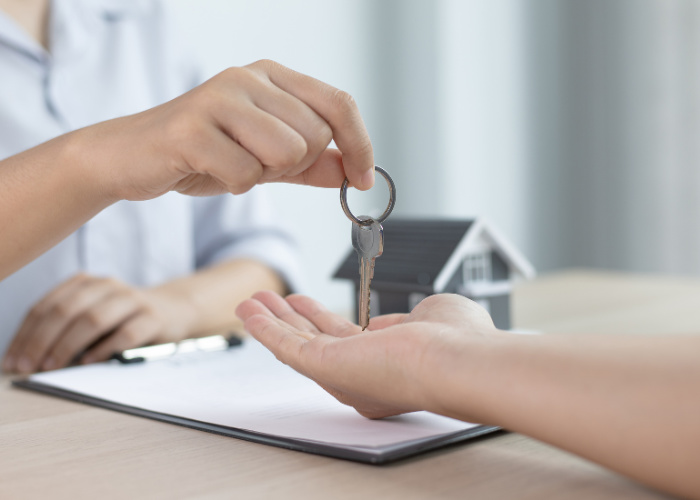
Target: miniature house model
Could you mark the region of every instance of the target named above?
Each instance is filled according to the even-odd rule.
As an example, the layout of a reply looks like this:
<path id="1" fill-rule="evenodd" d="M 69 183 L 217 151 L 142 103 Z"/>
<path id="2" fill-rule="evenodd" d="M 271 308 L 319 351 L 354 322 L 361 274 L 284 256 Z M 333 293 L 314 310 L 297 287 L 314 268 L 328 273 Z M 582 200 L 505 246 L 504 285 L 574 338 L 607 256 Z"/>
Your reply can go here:
<path id="1" fill-rule="evenodd" d="M 375 262 L 374 276 L 371 283 L 371 315 L 408 312 L 426 296 L 437 293 L 455 293 L 463 295 L 479 303 L 490 313 L 497 328 L 510 329 L 510 293 L 514 279 L 534 277 L 534 268 L 514 246 L 492 227 L 480 219 L 458 220 L 395 219 L 384 221 L 384 252 Z M 352 280 L 355 285 L 356 313 L 359 287 L 359 270 L 357 254 L 352 250 L 335 274 L 335 278 Z"/>

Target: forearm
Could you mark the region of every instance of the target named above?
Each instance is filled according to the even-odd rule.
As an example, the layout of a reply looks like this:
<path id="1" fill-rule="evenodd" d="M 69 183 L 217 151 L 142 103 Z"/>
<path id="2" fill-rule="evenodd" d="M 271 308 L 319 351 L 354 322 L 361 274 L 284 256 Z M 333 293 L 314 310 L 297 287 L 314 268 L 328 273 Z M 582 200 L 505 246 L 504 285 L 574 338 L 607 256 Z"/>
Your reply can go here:
<path id="1" fill-rule="evenodd" d="M 700 387 L 700 337 L 680 336 L 652 337 L 630 336 L 508 336 L 495 336 L 475 350 L 461 347 L 461 374 L 444 383 L 441 393 L 452 397 L 437 411 L 458 418 L 474 419 L 528 435 L 583 456 L 655 487 L 681 495 L 700 497 Z"/>
<path id="2" fill-rule="evenodd" d="M 83 160 L 85 147 L 81 130 L 55 139 L 0 162 L 0 280 L 11 274 L 63 239 L 90 218 L 115 201 L 103 188 L 98 177 L 98 165 L 89 165 Z"/>
<path id="3" fill-rule="evenodd" d="M 179 279 L 174 280 L 155 288 L 154 291 L 168 295 L 173 295 L 191 305 L 193 310 L 193 321 L 189 329 L 192 337 L 224 332 L 228 329 L 242 329 L 242 325 L 235 312 L 238 305 L 259 290 L 272 290 L 278 293 L 286 293 L 286 285 L 277 273 L 261 262 L 251 259 L 235 259 L 220 263 Z"/>

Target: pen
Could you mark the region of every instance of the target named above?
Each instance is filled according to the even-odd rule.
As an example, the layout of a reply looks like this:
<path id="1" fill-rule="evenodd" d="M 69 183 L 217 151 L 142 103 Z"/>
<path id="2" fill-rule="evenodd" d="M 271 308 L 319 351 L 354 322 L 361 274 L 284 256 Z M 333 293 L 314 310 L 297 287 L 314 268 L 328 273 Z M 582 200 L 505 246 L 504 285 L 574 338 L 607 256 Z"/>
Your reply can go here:
<path id="1" fill-rule="evenodd" d="M 130 364 L 148 361 L 163 359 L 179 354 L 204 351 L 211 352 L 225 350 L 231 347 L 241 345 L 243 341 L 239 335 L 232 334 L 227 337 L 222 335 L 216 335 L 205 337 L 189 339 L 178 342 L 174 342 L 149 346 L 140 347 L 126 350 L 120 353 L 115 353 L 112 358 L 124 364 Z"/>

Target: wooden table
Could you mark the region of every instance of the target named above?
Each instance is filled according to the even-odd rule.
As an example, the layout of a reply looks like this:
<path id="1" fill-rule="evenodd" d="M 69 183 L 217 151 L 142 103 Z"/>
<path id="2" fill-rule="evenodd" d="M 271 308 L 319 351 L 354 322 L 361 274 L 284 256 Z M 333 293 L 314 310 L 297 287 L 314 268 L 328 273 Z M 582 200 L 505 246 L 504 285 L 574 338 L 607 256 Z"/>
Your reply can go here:
<path id="1" fill-rule="evenodd" d="M 301 498 L 305 499 L 380 498 L 384 499 L 453 498 L 492 499 L 665 498 L 657 493 L 584 460 L 520 435 L 505 433 L 386 466 L 370 466 L 274 448 L 127 415 L 12 388 L 7 378 L 0 379 L 0 498 L 104 499 L 145 498 Z M 696 279 L 573 271 L 541 277 L 517 287 L 514 298 L 515 326 L 565 334 L 575 332 L 635 333 L 700 332 L 700 279 Z"/>

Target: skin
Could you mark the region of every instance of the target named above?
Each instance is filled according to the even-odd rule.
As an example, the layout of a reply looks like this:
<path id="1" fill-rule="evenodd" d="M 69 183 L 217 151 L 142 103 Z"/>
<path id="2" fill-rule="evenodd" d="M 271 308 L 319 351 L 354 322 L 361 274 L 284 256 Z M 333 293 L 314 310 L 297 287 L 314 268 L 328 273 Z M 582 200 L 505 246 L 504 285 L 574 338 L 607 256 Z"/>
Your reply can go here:
<path id="1" fill-rule="evenodd" d="M 0 9 L 15 20 L 28 34 L 42 46 L 48 48 L 47 24 L 48 26 L 49 0 L 0 0 Z"/>
<path id="2" fill-rule="evenodd" d="M 7 350 L 2 365 L 4 372 L 24 374 L 63 367 L 77 361 L 85 364 L 109 359 L 112 354 L 137 346 L 169 342 L 241 329 L 242 325 L 235 316 L 235 307 L 255 292 L 267 286 L 276 288 L 280 294 L 286 290 L 278 275 L 268 267 L 253 260 L 240 259 L 222 263 L 185 277 L 151 288 L 140 289 L 111 278 L 96 277 L 81 273 L 58 286 L 32 307 Z"/>
<path id="3" fill-rule="evenodd" d="M 258 183 L 282 182 L 324 187 L 339 187 L 346 175 L 355 188 L 366 190 L 374 184 L 372 146 L 355 102 L 348 94 L 271 61 L 263 60 L 244 67 L 228 69 L 191 91 L 165 104 L 138 114 L 107 121 L 69 133 L 0 162 L 0 280 L 27 263 L 71 233 L 92 216 L 118 200 L 147 200 L 171 191 L 198 196 L 246 192 Z M 339 149 L 327 148 L 332 138 Z M 15 215 L 22 213 L 21 223 Z"/>
<path id="4" fill-rule="evenodd" d="M 497 330 L 483 308 L 461 296 L 444 294 L 427 297 L 411 313 L 374 317 L 366 332 L 309 298 L 292 294 L 285 300 L 272 292 L 261 292 L 241 304 L 237 311 L 249 332 L 273 352 L 278 359 L 312 379 L 345 404 L 353 406 L 365 417 L 378 418 L 416 410 L 425 410 L 462 420 L 500 426 L 538 439 L 587 458 L 660 490 L 689 498 L 700 498 L 700 424 L 700 362 L 700 336 L 679 336 L 516 335 Z"/>
<path id="5" fill-rule="evenodd" d="M 144 112 L 107 121 L 66 134 L 0 162 L 0 280 L 14 272 L 69 235 L 91 217 L 118 200 L 148 200 L 171 191 L 196 196 L 246 192 L 259 183 L 282 182 L 324 187 L 339 187 L 346 175 L 353 186 L 366 191 L 374 182 L 372 146 L 357 106 L 349 94 L 266 59 L 244 67 L 230 68 L 182 96 Z M 235 324 L 235 305 L 255 291 L 269 287 L 281 292 L 285 288 L 278 276 L 255 262 L 246 260 L 228 263 L 152 289 L 137 289 L 113 280 L 80 275 L 62 284 L 37 303 L 24 321 L 3 362 L 4 370 L 24 372 L 61 367 L 82 354 L 82 362 L 105 359 L 109 352 L 147 343 L 210 333 L 216 327 Z M 48 5 L 47 1 L 0 0 L 0 6 L 44 46 Z M 327 148 L 332 139 L 339 149 Z M 218 300 L 209 290 L 220 293 Z"/>
<path id="6" fill-rule="evenodd" d="M 699 365 L 700 336 L 631 337 L 557 336 L 517 336 L 498 331 L 482 308 L 467 299 L 448 295 L 428 297 L 409 314 L 373 318 L 367 332 L 303 296 L 282 297 L 264 291 L 237 307 L 247 329 L 282 361 L 313 379 L 339 399 L 371 419 L 423 409 L 455 418 L 503 426 L 567 449 L 667 492 L 700 499 L 700 430 Z M 0 163 L 0 280 L 48 248 L 102 209 L 119 199 L 148 199 L 172 190 L 190 194 L 242 193 L 258 183 L 276 181 L 338 187 L 345 174 L 361 190 L 373 185 L 371 146 L 354 103 L 348 95 L 266 60 L 246 67 L 229 70 L 184 96 L 155 109 L 68 134 Z M 80 275 L 40 302 L 48 311 L 61 303 L 60 295 L 79 295 L 80 288 L 101 288 L 127 302 L 149 304 L 152 310 L 132 309 L 133 317 L 156 322 L 160 290 L 152 290 L 141 303 L 121 284 Z M 46 1 L 0 0 L 0 7 L 10 12 L 26 5 L 45 7 Z M 342 153 L 325 149 L 332 136 Z M 28 31 L 41 30 L 42 22 L 26 23 Z M 128 320 L 114 322 L 127 332 Z M 45 322 L 41 313 L 27 320 Z M 193 300 L 182 295 L 180 305 Z M 84 317 L 73 311 L 72 319 Z"/>

